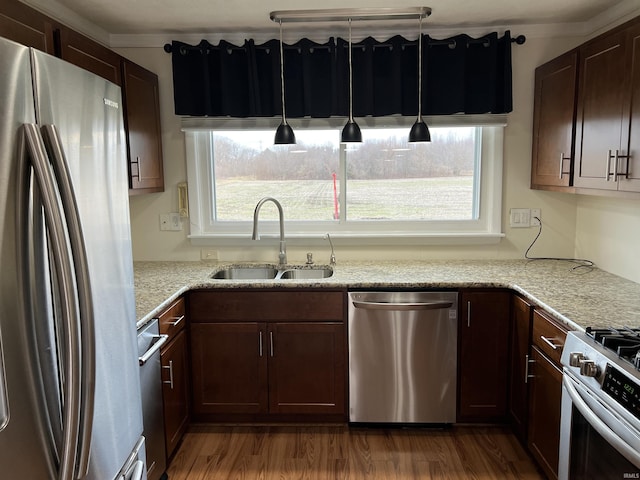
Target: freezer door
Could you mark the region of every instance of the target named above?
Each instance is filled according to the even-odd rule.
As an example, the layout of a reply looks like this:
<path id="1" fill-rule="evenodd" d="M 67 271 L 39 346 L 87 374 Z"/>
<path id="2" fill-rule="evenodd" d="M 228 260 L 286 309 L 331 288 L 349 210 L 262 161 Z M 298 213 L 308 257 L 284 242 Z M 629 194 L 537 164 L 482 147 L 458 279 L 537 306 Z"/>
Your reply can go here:
<path id="1" fill-rule="evenodd" d="M 45 250 L 42 222 L 32 217 L 31 232 L 41 236 L 32 245 L 32 261 L 38 256 L 41 267 L 32 285 L 24 285 L 26 257 L 22 255 L 25 251 L 17 240 L 16 233 L 26 227 L 27 212 L 17 212 L 18 186 L 23 180 L 19 157 L 22 124 L 35 122 L 29 50 L 24 47 L 0 38 L 0 162 L 0 262 L 1 268 L 0 311 L 0 462 L 3 478 L 24 478 L 45 479 L 54 478 L 58 461 L 57 454 L 60 437 L 60 411 L 57 356 L 51 308 L 49 280 L 43 276 L 45 267 Z M 43 382 L 49 382 L 49 399 L 45 400 Z M 37 324 L 31 323 L 33 319 L 43 320 Z M 37 195 L 31 199 L 37 205 Z"/>
<path id="2" fill-rule="evenodd" d="M 77 202 L 85 241 L 95 321 L 94 328 L 96 341 L 95 362 L 95 408 L 88 479 L 114 479 L 142 433 L 142 419 L 136 337 L 136 326 L 128 200 L 128 183 L 122 108 L 120 88 L 103 79 L 41 52 L 32 51 L 38 123 L 42 126 L 55 125 L 68 164 Z"/>

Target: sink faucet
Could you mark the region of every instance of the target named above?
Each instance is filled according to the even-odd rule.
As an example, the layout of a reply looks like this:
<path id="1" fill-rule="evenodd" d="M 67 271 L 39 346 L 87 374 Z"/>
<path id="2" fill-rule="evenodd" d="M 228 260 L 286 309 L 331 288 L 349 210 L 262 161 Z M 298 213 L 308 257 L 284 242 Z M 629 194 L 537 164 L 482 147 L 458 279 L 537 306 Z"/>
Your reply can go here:
<path id="1" fill-rule="evenodd" d="M 330 261 L 330 265 L 335 266 L 336 264 L 336 257 L 334 251 L 333 242 L 332 244 L 331 238 L 329 233 L 327 233 L 326 236 L 327 240 L 328 239 L 331 249 Z"/>
<path id="2" fill-rule="evenodd" d="M 260 209 L 265 202 L 270 201 L 274 203 L 278 209 L 279 215 L 280 243 L 279 244 L 279 265 L 284 265 L 287 263 L 286 250 L 286 245 L 284 233 L 284 218 L 282 206 L 276 198 L 268 197 L 263 197 L 257 204 L 254 211 L 252 240 L 259 240 L 258 225 L 258 218 Z"/>

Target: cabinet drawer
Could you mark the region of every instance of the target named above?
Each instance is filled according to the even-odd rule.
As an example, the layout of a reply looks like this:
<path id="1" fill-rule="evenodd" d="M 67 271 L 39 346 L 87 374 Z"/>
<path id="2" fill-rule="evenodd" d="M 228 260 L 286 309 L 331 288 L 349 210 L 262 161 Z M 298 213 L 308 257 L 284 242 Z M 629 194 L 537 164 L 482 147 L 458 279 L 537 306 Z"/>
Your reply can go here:
<path id="1" fill-rule="evenodd" d="M 344 321 L 345 298 L 343 291 L 309 290 L 273 291 L 269 290 L 248 290 L 242 291 L 220 290 L 218 291 L 198 291 L 190 293 L 189 301 L 189 318 L 191 322 L 248 321 Z"/>
<path id="2" fill-rule="evenodd" d="M 562 328 L 542 312 L 535 309 L 533 316 L 533 330 L 532 343 L 536 346 L 553 361 L 559 364 L 563 346 L 565 342 L 567 330 Z"/>
<path id="3" fill-rule="evenodd" d="M 168 308 L 158 316 L 160 333 L 169 335 L 170 339 L 183 329 L 186 322 L 184 298 L 179 298 Z"/>

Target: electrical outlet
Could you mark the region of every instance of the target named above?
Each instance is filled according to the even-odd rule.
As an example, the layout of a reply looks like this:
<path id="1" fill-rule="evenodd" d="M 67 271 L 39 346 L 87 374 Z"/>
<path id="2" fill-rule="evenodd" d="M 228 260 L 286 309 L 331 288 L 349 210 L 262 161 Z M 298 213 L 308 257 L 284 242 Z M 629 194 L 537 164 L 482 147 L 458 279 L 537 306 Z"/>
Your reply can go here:
<path id="1" fill-rule="evenodd" d="M 541 209 L 531 209 L 530 227 L 531 226 L 539 226 L 541 222 Z"/>
<path id="2" fill-rule="evenodd" d="M 182 231 L 182 224 L 179 213 L 168 213 L 166 214 L 160 214 L 160 231 Z"/>
<path id="3" fill-rule="evenodd" d="M 214 261 L 218 260 L 218 250 L 214 249 L 201 249 L 201 259 L 203 260 L 207 260 Z"/>

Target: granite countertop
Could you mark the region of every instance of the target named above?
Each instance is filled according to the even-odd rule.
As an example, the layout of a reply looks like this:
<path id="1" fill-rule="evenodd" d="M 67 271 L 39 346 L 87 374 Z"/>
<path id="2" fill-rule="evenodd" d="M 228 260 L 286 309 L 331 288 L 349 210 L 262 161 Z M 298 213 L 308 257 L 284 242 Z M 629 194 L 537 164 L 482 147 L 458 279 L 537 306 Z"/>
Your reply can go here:
<path id="1" fill-rule="evenodd" d="M 640 284 L 622 278 L 596 268 L 581 268 L 572 270 L 575 264 L 563 261 L 538 260 L 473 261 L 445 261 L 353 262 L 339 262 L 330 278 L 315 280 L 217 280 L 209 278 L 212 273 L 232 264 L 212 262 L 134 262 L 137 326 L 139 327 L 150 320 L 184 292 L 198 288 L 297 288 L 304 287 L 364 289 L 377 288 L 463 288 L 468 287 L 509 288 L 521 294 L 572 329 L 583 329 L 588 326 L 629 326 L 640 327 Z"/>

